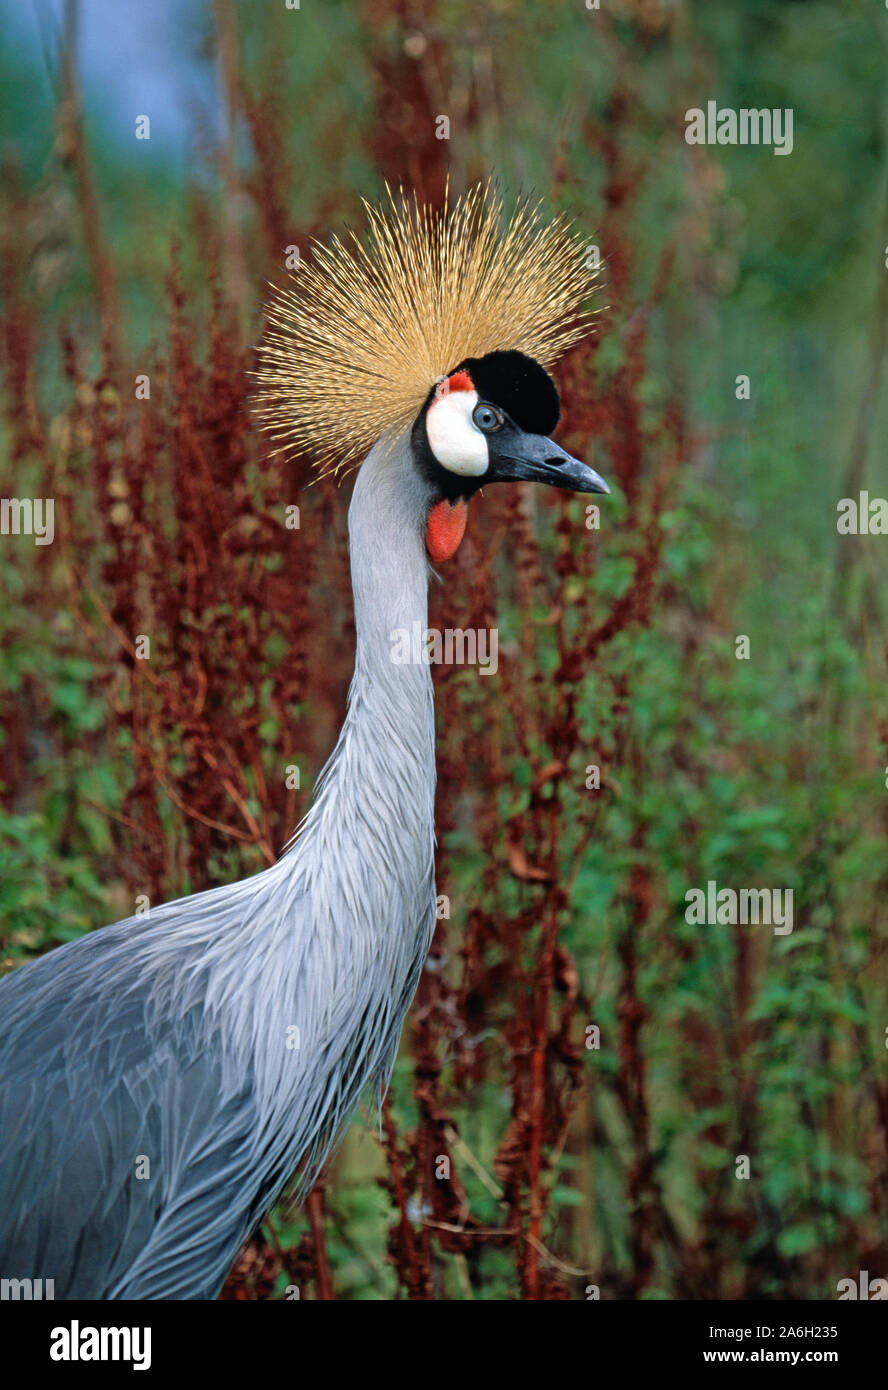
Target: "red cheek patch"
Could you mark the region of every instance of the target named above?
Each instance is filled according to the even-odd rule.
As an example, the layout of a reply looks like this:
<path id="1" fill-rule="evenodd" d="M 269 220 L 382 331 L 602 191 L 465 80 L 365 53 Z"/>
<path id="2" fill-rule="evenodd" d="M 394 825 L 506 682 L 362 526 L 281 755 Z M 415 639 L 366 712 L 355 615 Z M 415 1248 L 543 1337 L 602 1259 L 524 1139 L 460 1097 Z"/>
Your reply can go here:
<path id="1" fill-rule="evenodd" d="M 430 559 L 435 563 L 442 563 L 450 559 L 455 553 L 465 534 L 468 512 L 468 503 L 462 498 L 453 503 L 445 499 L 435 504 L 429 514 L 426 531 L 426 546 Z"/>

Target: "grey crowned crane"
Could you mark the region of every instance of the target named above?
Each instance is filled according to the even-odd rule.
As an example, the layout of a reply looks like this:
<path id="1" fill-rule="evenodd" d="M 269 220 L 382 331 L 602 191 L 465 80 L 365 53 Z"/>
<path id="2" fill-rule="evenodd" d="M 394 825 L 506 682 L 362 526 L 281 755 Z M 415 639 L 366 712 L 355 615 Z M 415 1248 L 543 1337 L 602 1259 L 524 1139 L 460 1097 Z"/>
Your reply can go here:
<path id="1" fill-rule="evenodd" d="M 595 494 L 609 490 L 598 475 L 551 441 L 560 401 L 546 367 L 591 324 L 580 311 L 595 278 L 570 227 L 523 203 L 505 224 L 500 196 L 480 188 L 436 213 L 402 198 L 381 210 L 368 207 L 369 236 L 317 246 L 288 289 L 273 291 L 257 359 L 257 405 L 273 442 L 313 453 L 324 472 L 362 458 L 348 514 L 357 650 L 345 721 L 305 819 L 278 862 L 253 877 L 175 901 L 81 937 L 16 970 L 0 984 L 0 1271 L 5 1277 L 53 1279 L 56 1299 L 212 1299 L 240 1249 L 289 1178 L 307 1191 L 366 1085 L 384 1091 L 431 940 L 435 921 L 433 800 L 435 788 L 433 692 L 429 666 L 392 661 L 391 633 L 426 628 L 430 568 L 451 558 L 463 538 L 469 501 L 484 484 L 524 480 Z"/>

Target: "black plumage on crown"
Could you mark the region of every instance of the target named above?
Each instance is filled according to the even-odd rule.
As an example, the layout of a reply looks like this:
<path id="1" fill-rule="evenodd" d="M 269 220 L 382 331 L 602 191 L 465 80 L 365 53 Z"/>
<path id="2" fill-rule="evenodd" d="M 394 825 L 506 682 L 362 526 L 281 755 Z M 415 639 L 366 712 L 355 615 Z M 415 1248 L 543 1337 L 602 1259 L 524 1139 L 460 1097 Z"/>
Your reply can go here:
<path id="1" fill-rule="evenodd" d="M 554 430 L 560 417 L 560 403 L 558 393 L 552 378 L 538 362 L 517 350 L 493 351 L 480 358 L 469 358 L 462 361 L 454 371 L 466 370 L 470 376 L 480 399 L 500 407 L 523 430 L 529 433 L 549 436 Z"/>

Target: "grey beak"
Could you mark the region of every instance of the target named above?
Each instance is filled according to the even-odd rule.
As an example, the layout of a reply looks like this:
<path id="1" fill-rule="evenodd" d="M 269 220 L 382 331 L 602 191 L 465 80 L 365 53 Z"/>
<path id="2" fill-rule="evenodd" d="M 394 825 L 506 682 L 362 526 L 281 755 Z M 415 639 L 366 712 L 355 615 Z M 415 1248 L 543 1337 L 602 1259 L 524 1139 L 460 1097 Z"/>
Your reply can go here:
<path id="1" fill-rule="evenodd" d="M 605 481 L 593 470 L 569 454 L 553 441 L 542 435 L 522 434 L 519 441 L 511 437 L 508 442 L 508 452 L 504 450 L 492 459 L 489 480 L 518 481 L 532 481 L 567 490 L 588 493 L 609 494 L 610 490 Z"/>

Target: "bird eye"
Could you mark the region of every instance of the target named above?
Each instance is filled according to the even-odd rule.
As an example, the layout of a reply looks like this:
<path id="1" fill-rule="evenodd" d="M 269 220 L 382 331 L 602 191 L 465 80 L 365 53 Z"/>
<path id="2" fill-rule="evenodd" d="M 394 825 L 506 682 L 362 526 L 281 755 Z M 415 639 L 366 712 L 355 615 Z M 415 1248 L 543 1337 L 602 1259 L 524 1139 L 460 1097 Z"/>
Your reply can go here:
<path id="1" fill-rule="evenodd" d="M 496 408 L 484 403 L 478 403 L 473 412 L 473 421 L 478 428 L 485 432 L 493 432 L 499 429 L 503 423 L 503 416 Z"/>

